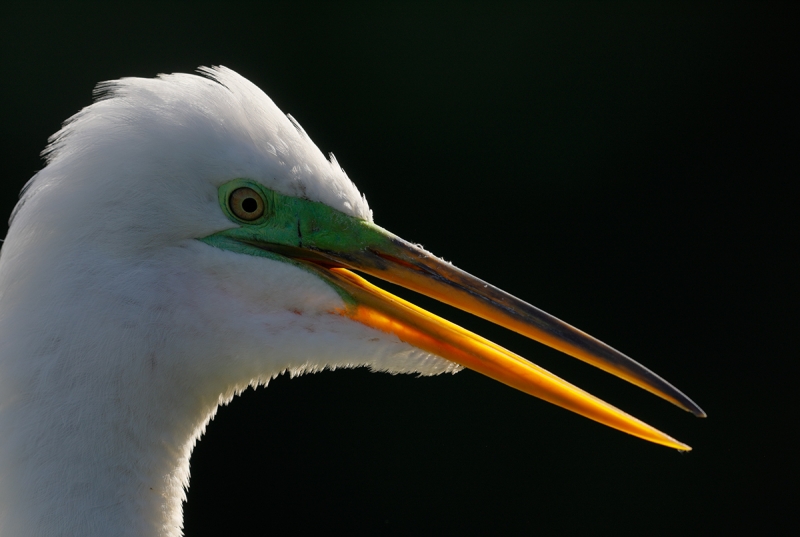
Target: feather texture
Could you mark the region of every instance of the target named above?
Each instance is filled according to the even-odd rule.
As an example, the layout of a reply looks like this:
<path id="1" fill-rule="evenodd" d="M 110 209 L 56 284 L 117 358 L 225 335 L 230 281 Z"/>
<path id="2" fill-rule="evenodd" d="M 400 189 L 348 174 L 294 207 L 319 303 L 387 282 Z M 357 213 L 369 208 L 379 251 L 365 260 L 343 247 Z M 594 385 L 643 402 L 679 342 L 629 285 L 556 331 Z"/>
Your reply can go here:
<path id="1" fill-rule="evenodd" d="M 381 371 L 433 374 L 458 371 L 458 366 L 403 343 L 395 337 L 330 313 L 343 305 L 340 297 L 320 279 L 290 264 L 219 250 L 194 239 L 236 226 L 220 209 L 216 189 L 230 179 L 246 177 L 284 194 L 321 202 L 365 221 L 373 218 L 366 201 L 335 161 L 326 159 L 305 133 L 258 88 L 228 68 L 200 69 L 204 76 L 176 74 L 150 79 L 131 78 L 99 84 L 96 102 L 67 121 L 44 152 L 47 164 L 24 189 L 0 257 L 0 536 L 180 536 L 182 503 L 189 478 L 189 458 L 194 445 L 218 407 L 250 385 L 263 384 L 282 372 L 297 374 L 331 368 L 365 365 Z"/>

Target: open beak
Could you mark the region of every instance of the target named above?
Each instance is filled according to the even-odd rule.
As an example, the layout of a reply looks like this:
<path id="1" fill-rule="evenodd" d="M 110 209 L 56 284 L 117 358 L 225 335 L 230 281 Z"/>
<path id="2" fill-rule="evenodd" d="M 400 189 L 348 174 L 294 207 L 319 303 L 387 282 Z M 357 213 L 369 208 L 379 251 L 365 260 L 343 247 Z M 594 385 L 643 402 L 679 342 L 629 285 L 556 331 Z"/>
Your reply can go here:
<path id="1" fill-rule="evenodd" d="M 253 246 L 292 259 L 318 274 L 344 293 L 346 307 L 337 313 L 382 331 L 392 333 L 409 344 L 462 365 L 525 392 L 617 429 L 649 441 L 685 451 L 691 448 L 565 381 L 517 355 L 481 337 L 420 308 L 373 285 L 351 271 L 359 271 L 424 294 L 522 334 L 614 374 L 655 394 L 700 417 L 706 415 L 694 402 L 662 378 L 625 355 L 572 326 L 445 262 L 373 224 L 360 222 L 370 229 L 350 244 L 356 247 L 338 248 L 329 240 L 314 240 L 314 225 L 303 224 L 302 242 L 290 245 L 251 239 L 245 241 Z"/>

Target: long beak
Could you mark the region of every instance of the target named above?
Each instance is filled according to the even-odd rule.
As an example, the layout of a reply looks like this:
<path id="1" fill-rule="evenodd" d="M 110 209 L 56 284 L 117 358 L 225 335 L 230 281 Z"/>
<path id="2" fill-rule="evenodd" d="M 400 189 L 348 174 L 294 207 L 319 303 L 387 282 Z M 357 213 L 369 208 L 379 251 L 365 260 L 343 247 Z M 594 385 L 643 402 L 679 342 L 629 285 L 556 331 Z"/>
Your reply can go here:
<path id="1" fill-rule="evenodd" d="M 403 341 L 474 370 L 520 390 L 637 437 L 681 450 L 691 450 L 688 446 L 585 392 L 519 356 L 493 343 L 384 291 L 351 272 L 356 270 L 414 290 L 503 326 L 594 365 L 633 383 L 702 418 L 706 415 L 692 400 L 656 374 L 623 354 L 570 325 L 439 259 L 425 251 L 370 223 L 370 235 L 378 234 L 382 240 L 361 242 L 358 248 L 332 249 L 322 245 L 327 241 L 304 241 L 301 246 L 248 241 L 252 245 L 299 261 L 342 290 L 351 298 L 341 314 L 376 329 L 395 334 Z"/>

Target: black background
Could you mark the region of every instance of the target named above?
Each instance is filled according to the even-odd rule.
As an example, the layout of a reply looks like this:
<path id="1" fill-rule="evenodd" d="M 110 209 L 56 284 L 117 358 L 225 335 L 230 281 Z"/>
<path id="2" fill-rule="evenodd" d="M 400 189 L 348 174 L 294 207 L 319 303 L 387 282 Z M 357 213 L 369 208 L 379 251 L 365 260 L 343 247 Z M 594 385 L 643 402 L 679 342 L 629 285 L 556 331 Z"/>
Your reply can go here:
<path id="1" fill-rule="evenodd" d="M 703 406 L 710 416 L 702 421 L 634 387 L 523 338 L 420 297 L 412 300 L 504 345 L 693 446 L 693 452 L 684 455 L 613 431 L 472 373 L 424 379 L 346 370 L 275 381 L 266 389 L 248 392 L 220 411 L 194 452 L 185 535 L 348 533 L 403 535 L 435 533 L 498 534 L 538 533 L 711 534 L 735 528 L 752 534 L 796 527 L 796 318 L 796 186 L 800 164 L 798 116 L 798 12 L 787 3 L 409 3 L 107 4 L 24 4 L 2 13 L 2 212 L 10 213 L 22 184 L 42 165 L 38 153 L 63 120 L 91 102 L 91 89 L 100 80 L 194 70 L 199 65 L 224 64 L 263 88 L 284 111 L 294 115 L 324 152 L 332 151 L 371 203 L 377 223 L 619 348 L 669 379 Z"/>

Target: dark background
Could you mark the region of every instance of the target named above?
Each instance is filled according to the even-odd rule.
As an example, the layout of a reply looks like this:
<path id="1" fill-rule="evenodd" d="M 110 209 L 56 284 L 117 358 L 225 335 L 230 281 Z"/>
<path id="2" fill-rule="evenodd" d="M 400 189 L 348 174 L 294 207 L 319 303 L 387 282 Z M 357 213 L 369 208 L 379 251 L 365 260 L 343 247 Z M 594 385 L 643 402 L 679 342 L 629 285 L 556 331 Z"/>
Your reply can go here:
<path id="1" fill-rule="evenodd" d="M 507 331 L 418 297 L 413 300 L 504 345 L 693 446 L 694 452 L 682 454 L 626 436 L 472 373 L 424 379 L 349 371 L 277 379 L 266 389 L 249 391 L 221 410 L 194 451 L 185 535 L 317 534 L 567 534 L 716 534 L 732 529 L 763 533 L 797 527 L 796 392 L 796 186 L 800 164 L 798 97 L 798 12 L 788 3 L 406 3 L 130 4 L 108 3 L 4 7 L 0 36 L 2 68 L 2 214 L 10 213 L 22 184 L 42 165 L 38 155 L 62 121 L 91 102 L 91 90 L 98 80 L 191 71 L 200 65 L 225 64 L 251 79 L 299 121 L 324 152 L 332 151 L 370 201 L 377 223 L 616 346 L 678 385 L 710 414 L 702 421 L 632 386 Z"/>

